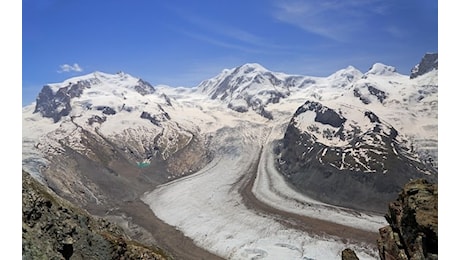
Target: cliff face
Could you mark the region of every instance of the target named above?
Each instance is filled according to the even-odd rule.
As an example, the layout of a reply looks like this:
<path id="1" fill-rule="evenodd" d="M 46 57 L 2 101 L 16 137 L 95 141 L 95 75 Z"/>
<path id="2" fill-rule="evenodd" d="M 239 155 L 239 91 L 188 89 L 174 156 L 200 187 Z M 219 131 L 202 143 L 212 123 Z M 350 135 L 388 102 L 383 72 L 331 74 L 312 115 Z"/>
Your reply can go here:
<path id="1" fill-rule="evenodd" d="M 51 193 L 28 174 L 23 171 L 22 178 L 22 259 L 167 259 L 166 255 L 160 249 L 146 246 L 129 240 L 119 227 L 103 219 L 96 219 L 80 209 L 73 206 L 68 202 Z"/>
<path id="2" fill-rule="evenodd" d="M 388 211 L 385 217 L 390 225 L 379 229 L 380 236 L 377 242 L 381 259 L 438 259 L 438 197 L 437 184 L 432 184 L 427 181 L 422 179 L 417 179 L 406 184 L 396 201 L 390 203 Z"/>
<path id="3" fill-rule="evenodd" d="M 419 64 L 416 65 L 411 71 L 410 78 L 412 79 L 422 75 L 434 69 L 438 70 L 438 53 L 426 53 Z"/>

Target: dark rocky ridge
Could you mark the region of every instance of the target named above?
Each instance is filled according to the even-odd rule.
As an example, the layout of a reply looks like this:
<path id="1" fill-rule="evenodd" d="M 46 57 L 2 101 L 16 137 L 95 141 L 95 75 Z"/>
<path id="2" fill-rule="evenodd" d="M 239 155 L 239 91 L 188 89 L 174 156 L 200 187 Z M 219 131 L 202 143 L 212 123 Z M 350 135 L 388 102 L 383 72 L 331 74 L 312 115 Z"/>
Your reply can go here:
<path id="1" fill-rule="evenodd" d="M 355 97 L 359 98 L 362 103 L 367 105 L 368 104 L 372 103 L 371 102 L 369 99 L 362 95 L 361 91 L 357 88 L 355 88 L 353 92 Z"/>
<path id="2" fill-rule="evenodd" d="M 341 127 L 346 120 L 343 116 L 337 113 L 333 110 L 320 104 L 320 103 L 312 101 L 306 101 L 304 105 L 298 108 L 294 114 L 294 117 L 298 116 L 298 115 L 307 111 L 311 111 L 316 113 L 315 119 L 313 119 L 317 122 L 321 122 L 319 123 L 330 125 L 334 127 Z"/>
<path id="3" fill-rule="evenodd" d="M 403 189 L 399 194 L 397 199 L 389 204 L 388 211 L 385 217 L 389 224 L 379 230 L 380 236 L 377 242 L 381 259 L 438 259 L 438 194 L 437 185 L 429 182 L 423 179 L 417 179 L 406 184 Z"/>
<path id="4" fill-rule="evenodd" d="M 369 91 L 369 95 L 375 96 L 380 103 L 384 103 L 384 102 L 388 97 L 388 93 L 387 93 L 368 83 L 365 83 L 363 87 L 360 89 L 359 87 L 355 87 L 353 91 L 354 96 L 360 99 L 360 100 L 363 104 L 367 105 L 371 103 L 371 101 L 368 96 L 363 95 L 363 94 L 361 90 L 367 91 L 365 90 L 366 88 L 368 93 Z"/>
<path id="5" fill-rule="evenodd" d="M 431 71 L 435 69 L 437 70 L 438 68 L 438 53 L 426 53 L 419 64 L 416 65 L 411 71 L 410 78 L 412 79 L 422 75 Z"/>
<path id="6" fill-rule="evenodd" d="M 377 97 L 381 104 L 387 97 L 387 93 L 376 88 L 374 86 L 368 85 L 368 89 L 370 93 L 371 94 Z"/>
<path id="7" fill-rule="evenodd" d="M 151 123 L 157 126 L 161 126 L 161 122 L 166 121 L 171 119 L 168 113 L 167 112 L 163 112 L 159 114 L 153 115 L 148 112 L 144 111 L 143 111 L 140 116 L 140 118 L 149 120 Z"/>
<path id="8" fill-rule="evenodd" d="M 139 79 L 137 83 L 138 83 L 134 88 L 138 93 L 144 96 L 145 95 L 152 94 L 156 91 L 154 87 L 148 82 L 141 79 Z"/>
<path id="9" fill-rule="evenodd" d="M 128 238 L 119 227 L 102 218 L 95 218 L 54 194 L 35 180 L 28 173 L 22 172 L 22 259 L 169 259 L 168 255 L 162 250 L 155 247 L 143 245 Z"/>
<path id="10" fill-rule="evenodd" d="M 36 100 L 36 105 L 34 113 L 40 112 L 43 117 L 52 118 L 55 123 L 59 121 L 63 116 L 68 116 L 72 108 L 70 104 L 70 100 L 75 97 L 79 97 L 82 93 L 84 89 L 90 86 L 90 82 L 86 81 L 80 81 L 74 84 L 70 83 L 68 86 L 60 88 L 54 93 L 50 86 L 47 85 L 43 87 Z"/>
<path id="11" fill-rule="evenodd" d="M 355 129 L 353 133 L 345 133 L 343 129 L 343 124 L 347 119 L 335 111 L 316 102 L 308 101 L 297 110 L 287 128 L 284 137 L 279 143 L 275 151 L 279 156 L 277 163 L 277 168 L 296 189 L 303 193 L 326 203 L 363 210 L 385 212 L 387 205 L 410 179 L 423 176 L 436 182 L 437 171 L 428 165 L 411 159 L 410 152 L 397 141 L 398 131 L 389 125 L 382 123 L 378 116 L 370 111 L 366 111 L 362 114 L 372 123 L 372 127 L 368 129 Z M 296 125 L 296 117 L 306 111 L 315 111 L 317 115 L 314 120 L 323 124 L 336 127 L 337 131 L 329 136 L 342 139 L 352 134 L 352 138 L 348 141 L 348 145 L 337 147 L 329 147 L 319 142 L 315 138 L 311 132 L 301 132 Z M 431 175 L 421 173 L 430 171 Z"/>
<path id="12" fill-rule="evenodd" d="M 95 108 L 98 109 L 96 110 L 102 111 L 103 114 L 110 115 L 115 115 L 116 113 L 116 112 L 113 108 L 106 106 L 100 106 Z"/>

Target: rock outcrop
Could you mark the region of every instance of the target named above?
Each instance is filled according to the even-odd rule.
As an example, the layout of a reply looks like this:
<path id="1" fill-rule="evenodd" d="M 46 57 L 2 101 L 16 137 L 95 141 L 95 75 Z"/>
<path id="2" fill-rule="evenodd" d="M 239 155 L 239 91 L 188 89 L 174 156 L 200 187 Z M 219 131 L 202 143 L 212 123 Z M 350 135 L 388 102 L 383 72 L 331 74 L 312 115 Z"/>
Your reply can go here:
<path id="1" fill-rule="evenodd" d="M 437 184 L 432 184 L 423 179 L 417 179 L 406 184 L 396 201 L 390 203 L 388 211 L 385 217 L 390 225 L 379 229 L 380 236 L 377 242 L 380 256 L 380 258 L 385 260 L 392 259 L 438 259 L 438 197 Z"/>
<path id="2" fill-rule="evenodd" d="M 438 68 L 438 53 L 426 53 L 419 64 L 416 65 L 411 71 L 410 78 L 412 79 L 422 75 L 435 69 L 437 70 Z"/>
<path id="3" fill-rule="evenodd" d="M 28 174 L 23 172 L 22 179 L 22 259 L 168 259 L 165 253 L 160 249 L 142 245 L 129 239 L 120 228 L 104 219 L 98 219 L 73 206 L 68 202 L 55 195 Z"/>
<path id="4" fill-rule="evenodd" d="M 344 260 L 359 260 L 359 259 L 356 254 L 352 249 L 348 248 L 347 248 L 343 250 L 341 254 L 341 259 Z"/>
<path id="5" fill-rule="evenodd" d="M 36 105 L 34 113 L 41 113 L 42 117 L 52 118 L 55 123 L 59 121 L 62 117 L 69 115 L 72 108 L 70 102 L 71 98 L 78 97 L 82 94 L 84 88 L 87 88 L 91 83 L 84 81 L 80 81 L 74 84 L 71 83 L 67 86 L 54 91 L 51 87 L 47 85 L 43 87 L 36 100 Z"/>

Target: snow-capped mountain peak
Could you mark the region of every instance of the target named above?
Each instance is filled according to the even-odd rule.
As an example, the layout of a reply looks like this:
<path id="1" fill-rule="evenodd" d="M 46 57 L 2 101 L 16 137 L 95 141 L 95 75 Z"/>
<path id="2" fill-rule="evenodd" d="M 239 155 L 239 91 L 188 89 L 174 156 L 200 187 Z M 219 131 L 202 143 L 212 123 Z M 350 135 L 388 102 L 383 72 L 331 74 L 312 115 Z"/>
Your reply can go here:
<path id="1" fill-rule="evenodd" d="M 122 88 L 135 89 L 137 85 L 141 84 L 144 85 L 149 85 L 151 86 L 141 86 L 145 90 L 141 92 L 154 92 L 154 88 L 145 81 L 141 79 L 120 71 L 115 74 L 111 74 L 98 71 L 94 71 L 94 72 L 84 75 L 71 78 L 64 81 L 60 83 L 53 83 L 48 85 L 53 91 L 55 93 L 61 88 L 65 87 L 79 83 L 85 85 L 86 88 L 92 88 L 97 86 L 98 89 L 104 89 L 108 90 L 114 88 L 112 89 Z"/>
<path id="2" fill-rule="evenodd" d="M 34 113 L 39 113 L 44 117 L 52 118 L 56 122 L 60 120 L 63 116 L 69 115 L 72 109 L 71 100 L 78 98 L 84 95 L 86 100 L 90 100 L 93 97 L 98 97 L 90 103 L 95 106 L 94 101 L 105 103 L 99 105 L 106 106 L 110 103 L 121 103 L 117 100 L 125 100 L 128 93 L 135 93 L 142 96 L 155 93 L 155 88 L 149 83 L 141 79 L 122 72 L 115 74 L 110 74 L 97 71 L 92 73 L 81 76 L 71 78 L 61 83 L 56 83 L 45 85 L 42 89 L 37 98 Z"/>
<path id="3" fill-rule="evenodd" d="M 375 75 L 388 76 L 395 75 L 397 72 L 396 68 L 392 66 L 387 65 L 380 63 L 376 63 L 364 74 L 367 75 Z"/>
<path id="4" fill-rule="evenodd" d="M 235 73 L 237 71 L 241 73 L 247 74 L 251 72 L 259 73 L 263 73 L 268 71 L 266 68 L 261 65 L 257 63 L 247 63 L 235 68 L 234 69 Z"/>
<path id="5" fill-rule="evenodd" d="M 211 93 L 215 91 L 218 85 L 220 89 L 227 87 L 230 82 L 231 84 L 232 79 L 239 84 L 243 81 L 249 81 L 258 75 L 262 75 L 266 73 L 271 73 L 266 68 L 261 65 L 257 63 L 247 63 L 240 66 L 230 69 L 224 69 L 221 73 L 214 77 L 210 79 L 204 81 L 199 84 L 197 88 L 201 90 L 201 92 L 207 93 Z"/>
<path id="6" fill-rule="evenodd" d="M 248 63 L 232 69 L 223 71 L 215 77 L 202 82 L 197 87 L 198 91 L 207 95 L 212 99 L 216 99 L 226 102 L 231 109 L 240 112 L 245 112 L 249 110 L 253 110 L 267 118 L 271 118 L 271 115 L 265 113 L 265 106 L 270 103 L 275 103 L 279 102 L 280 98 L 286 97 L 290 93 L 289 88 L 290 83 L 287 80 L 286 74 L 273 72 L 268 70 L 259 64 L 255 63 Z"/>
<path id="7" fill-rule="evenodd" d="M 328 78 L 332 77 L 343 76 L 353 75 L 354 76 L 361 76 L 362 74 L 362 72 L 358 70 L 358 69 L 353 66 L 350 65 L 343 69 L 341 69 L 335 72 L 329 76 L 328 77 Z"/>
<path id="8" fill-rule="evenodd" d="M 349 66 L 345 68 L 340 70 L 336 72 L 327 77 L 327 80 L 331 81 L 333 85 L 338 86 L 342 86 L 346 85 L 351 82 L 353 82 L 359 79 L 363 76 L 363 73 L 354 67 L 353 66 Z"/>

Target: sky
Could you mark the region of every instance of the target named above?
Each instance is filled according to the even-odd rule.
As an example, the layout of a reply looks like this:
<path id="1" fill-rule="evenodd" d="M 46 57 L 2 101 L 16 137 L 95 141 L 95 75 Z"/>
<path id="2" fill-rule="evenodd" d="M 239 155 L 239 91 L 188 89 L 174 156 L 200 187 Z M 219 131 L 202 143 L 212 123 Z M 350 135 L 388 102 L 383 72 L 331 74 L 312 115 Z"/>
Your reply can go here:
<path id="1" fill-rule="evenodd" d="M 121 71 L 148 81 L 154 85 L 184 86 L 195 87 L 202 81 L 218 75 L 223 69 L 236 67 L 246 63 L 258 63 L 270 70 L 294 74 L 313 76 L 326 76 L 351 65 L 365 73 L 376 61 L 393 66 L 402 74 L 410 74 L 410 69 L 419 62 L 425 52 L 438 52 L 438 2 L 434 0 L 402 1 L 398 0 L 243 0 L 221 1 L 204 0 L 198 1 L 179 0 L 161 1 L 141 0 L 129 1 L 113 0 L 109 1 L 93 0 L 22 0 L 22 106 L 32 103 L 44 85 L 63 81 L 71 77 L 98 71 L 113 73 Z"/>

